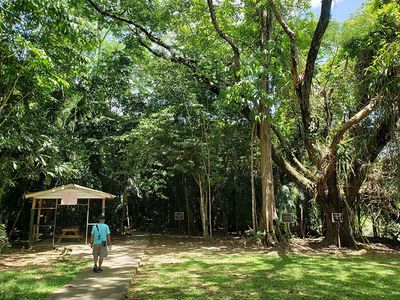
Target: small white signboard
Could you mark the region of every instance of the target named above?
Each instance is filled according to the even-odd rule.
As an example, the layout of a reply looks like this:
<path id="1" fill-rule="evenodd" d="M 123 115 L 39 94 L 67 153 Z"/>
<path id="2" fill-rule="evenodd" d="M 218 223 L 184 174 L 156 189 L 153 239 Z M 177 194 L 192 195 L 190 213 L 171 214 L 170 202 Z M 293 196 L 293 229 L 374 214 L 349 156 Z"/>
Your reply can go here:
<path id="1" fill-rule="evenodd" d="M 77 195 L 76 191 L 72 190 L 65 190 L 61 192 L 62 197 L 61 200 L 61 205 L 77 205 L 78 199 L 77 200 Z"/>
<path id="2" fill-rule="evenodd" d="M 342 213 L 332 213 L 332 223 L 341 223 L 343 222 Z"/>
<path id="3" fill-rule="evenodd" d="M 174 220 L 177 221 L 183 221 L 184 219 L 184 212 L 174 212 Z"/>

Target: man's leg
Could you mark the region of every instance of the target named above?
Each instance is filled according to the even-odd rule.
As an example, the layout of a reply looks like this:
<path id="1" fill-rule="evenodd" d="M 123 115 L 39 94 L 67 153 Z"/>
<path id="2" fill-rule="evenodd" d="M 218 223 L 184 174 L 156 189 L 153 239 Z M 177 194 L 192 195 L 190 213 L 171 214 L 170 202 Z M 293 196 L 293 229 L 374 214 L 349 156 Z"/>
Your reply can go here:
<path id="1" fill-rule="evenodd" d="M 100 251 L 101 249 L 101 245 L 96 244 L 94 245 L 93 246 L 93 257 L 94 265 L 93 272 L 94 272 L 98 273 L 99 271 L 98 265 L 99 257 L 102 255 Z"/>
<path id="2" fill-rule="evenodd" d="M 98 267 L 97 263 L 99 256 L 95 256 L 94 254 L 93 258 L 94 262 L 94 266 L 93 271 L 96 272 L 97 272 Z"/>
<path id="3" fill-rule="evenodd" d="M 101 268 L 103 261 L 104 258 L 107 257 L 107 247 L 103 246 L 101 246 L 100 249 L 99 254 L 98 269 L 101 273 L 102 269 Z"/>
<path id="4" fill-rule="evenodd" d="M 98 256 L 93 255 L 94 266 L 95 265 L 97 265 L 98 257 Z"/>
<path id="5" fill-rule="evenodd" d="M 103 260 L 103 257 L 99 257 L 98 267 L 101 268 Z"/>

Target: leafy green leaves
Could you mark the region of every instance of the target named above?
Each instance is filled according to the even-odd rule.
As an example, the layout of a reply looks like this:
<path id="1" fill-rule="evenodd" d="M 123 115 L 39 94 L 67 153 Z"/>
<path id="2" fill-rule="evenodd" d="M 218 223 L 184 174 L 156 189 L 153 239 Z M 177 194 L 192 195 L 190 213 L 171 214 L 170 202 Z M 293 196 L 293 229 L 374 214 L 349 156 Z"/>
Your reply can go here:
<path id="1" fill-rule="evenodd" d="M 0 71 L 2 79 L 0 83 L 0 186 L 4 188 L 14 185 L 16 181 L 50 181 L 55 178 L 64 178 L 74 174 L 73 165 L 62 155 L 68 147 L 68 141 L 64 135 L 66 122 L 57 122 L 67 110 L 61 111 L 64 105 L 70 113 L 74 108 L 70 106 L 77 105 L 76 97 L 69 98 L 76 84 L 87 70 L 89 53 L 95 48 L 96 36 L 93 25 L 77 13 L 81 13 L 81 6 L 69 1 L 52 1 L 38 0 L 26 2 L 7 0 L 0 4 L 1 29 L 0 34 Z"/>

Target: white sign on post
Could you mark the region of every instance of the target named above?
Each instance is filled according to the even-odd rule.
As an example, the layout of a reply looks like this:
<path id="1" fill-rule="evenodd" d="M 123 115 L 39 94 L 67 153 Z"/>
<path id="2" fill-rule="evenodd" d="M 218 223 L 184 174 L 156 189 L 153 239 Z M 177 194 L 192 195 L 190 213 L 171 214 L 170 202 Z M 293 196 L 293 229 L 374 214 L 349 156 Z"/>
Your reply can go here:
<path id="1" fill-rule="evenodd" d="M 343 222 L 342 213 L 332 213 L 332 223 L 341 223 Z"/>
<path id="2" fill-rule="evenodd" d="M 61 205 L 77 205 L 78 199 L 77 200 L 77 195 L 76 191 L 72 190 L 65 190 L 61 192 L 62 197 L 61 200 Z"/>

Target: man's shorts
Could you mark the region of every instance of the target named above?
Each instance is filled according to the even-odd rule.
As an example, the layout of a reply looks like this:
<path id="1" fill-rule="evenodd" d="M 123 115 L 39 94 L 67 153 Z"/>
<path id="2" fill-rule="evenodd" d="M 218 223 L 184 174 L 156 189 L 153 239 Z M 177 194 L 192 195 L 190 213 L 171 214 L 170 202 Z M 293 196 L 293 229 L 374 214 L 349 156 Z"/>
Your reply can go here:
<path id="1" fill-rule="evenodd" d="M 103 246 L 100 244 L 94 244 L 93 247 L 93 253 L 92 251 L 93 256 L 99 256 L 103 258 L 107 257 L 108 253 L 107 248 L 107 246 Z"/>

